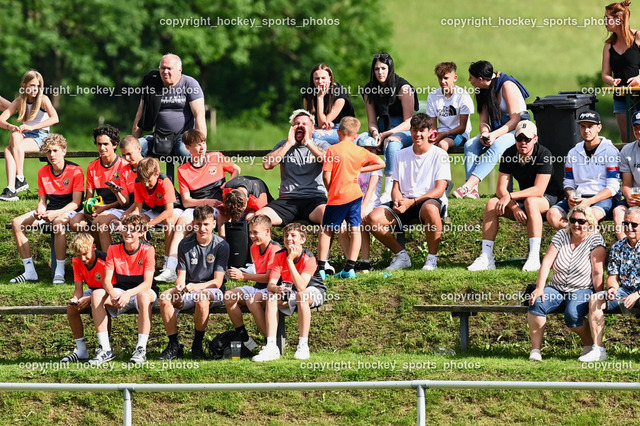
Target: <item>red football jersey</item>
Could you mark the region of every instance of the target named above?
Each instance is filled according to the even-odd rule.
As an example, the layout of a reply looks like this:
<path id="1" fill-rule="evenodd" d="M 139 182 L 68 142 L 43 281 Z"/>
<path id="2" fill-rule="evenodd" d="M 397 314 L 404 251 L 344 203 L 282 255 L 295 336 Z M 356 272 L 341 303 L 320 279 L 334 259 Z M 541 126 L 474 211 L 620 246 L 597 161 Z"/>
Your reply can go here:
<path id="1" fill-rule="evenodd" d="M 105 252 L 96 250 L 96 261 L 90 269 L 79 259 L 77 257 L 73 257 L 72 262 L 74 277 L 74 282 L 83 282 L 87 284 L 90 289 L 102 288 L 105 269 L 105 263 L 107 254 Z M 112 280 L 112 284 L 116 283 L 115 274 Z"/>
<path id="2" fill-rule="evenodd" d="M 147 271 L 155 271 L 155 248 L 150 244 L 141 240 L 138 249 L 132 253 L 128 253 L 125 249 L 124 242 L 110 245 L 108 249 L 105 265 L 105 270 L 113 270 L 116 282 L 113 286 L 127 290 L 136 287 L 144 281 L 144 273 Z"/>
<path id="3" fill-rule="evenodd" d="M 190 161 L 178 167 L 178 172 L 179 190 L 181 194 L 189 192 L 192 199 L 216 199 L 222 201 L 222 186 L 225 182 L 225 172 L 232 174 L 234 168 L 234 164 L 230 159 L 219 152 L 208 152 L 206 156 L 207 160 L 202 166 L 196 168 Z"/>
<path id="4" fill-rule="evenodd" d="M 160 173 L 156 186 L 150 191 L 146 188 L 144 184 L 138 180 L 136 180 L 135 187 L 135 203 L 143 203 L 143 210 L 152 210 L 158 213 L 163 212 L 167 204 L 176 202 L 175 189 L 170 179 L 162 173 Z"/>
<path id="5" fill-rule="evenodd" d="M 86 188 L 88 192 L 93 191 L 94 197 L 98 195 L 102 197 L 105 204 L 110 204 L 118 201 L 115 195 L 106 184 L 108 180 L 123 188 L 123 193 L 128 194 L 123 178 L 123 173 L 129 163 L 120 156 L 116 156 L 116 158 L 112 164 L 104 166 L 99 158 L 93 161 L 88 165 L 87 172 L 87 183 Z"/>
<path id="6" fill-rule="evenodd" d="M 73 192 L 84 192 L 84 177 L 82 168 L 76 164 L 66 161 L 64 167 L 61 173 L 56 176 L 53 171 L 53 167 L 49 165 L 40 168 L 38 172 L 38 196 L 47 196 L 47 210 L 56 210 L 62 208 L 73 201 Z"/>
<path id="7" fill-rule="evenodd" d="M 275 254 L 283 248 L 275 241 L 270 241 L 263 254 L 261 253 L 258 245 L 252 244 L 250 251 L 255 268 L 256 274 L 264 274 L 273 266 Z M 253 286 L 260 289 L 267 287 L 267 283 L 257 283 Z"/>

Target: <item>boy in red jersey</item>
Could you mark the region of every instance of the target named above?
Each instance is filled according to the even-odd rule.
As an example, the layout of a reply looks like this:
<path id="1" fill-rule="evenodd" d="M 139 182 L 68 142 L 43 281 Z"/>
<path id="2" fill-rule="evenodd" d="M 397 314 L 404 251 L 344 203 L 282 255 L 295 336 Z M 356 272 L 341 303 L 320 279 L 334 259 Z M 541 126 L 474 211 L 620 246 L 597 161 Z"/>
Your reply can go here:
<path id="1" fill-rule="evenodd" d="M 106 253 L 96 250 L 93 236 L 88 233 L 78 233 L 74 237 L 70 245 L 76 256 L 72 259 L 75 287 L 73 296 L 69 301 L 67 307 L 67 316 L 76 344 L 76 351 L 62 358 L 61 362 L 75 362 L 89 358 L 84 335 L 83 324 L 79 314 L 90 307 L 91 297 L 94 290 L 102 288 L 103 279 L 105 275 L 105 267 Z M 88 284 L 88 289 L 83 292 L 83 283 Z"/>
<path id="2" fill-rule="evenodd" d="M 326 298 L 326 289 L 317 270 L 317 263 L 312 253 L 302 247 L 306 239 L 306 233 L 301 224 L 293 222 L 286 226 L 283 231 L 285 249 L 279 251 L 275 254 L 267 288 L 269 293 L 267 302 L 266 313 L 267 344 L 262 349 L 252 360 L 258 362 L 274 360 L 280 358 L 280 352 L 276 344 L 276 336 L 279 310 L 290 316 L 297 307 L 298 311 L 298 323 L 300 336 L 297 350 L 294 359 L 309 359 L 308 337 L 311 319 L 311 308 L 321 306 Z"/>
<path id="3" fill-rule="evenodd" d="M 247 306 L 254 318 L 258 329 L 263 335 L 267 334 L 265 314 L 266 301 L 268 295 L 267 284 L 276 252 L 280 251 L 282 247 L 271 239 L 271 221 L 267 215 L 257 215 L 249 220 L 249 235 L 253 244 L 250 249 L 254 267 L 254 273 L 231 267 L 228 272 L 230 278 L 236 280 L 255 281 L 255 285 L 237 287 L 227 292 L 224 300 L 227 312 L 240 338 L 248 349 L 253 350 L 256 344 L 249 336 L 244 325 L 241 308 L 242 304 Z"/>
<path id="4" fill-rule="evenodd" d="M 51 134 L 45 138 L 41 150 L 46 154 L 50 164 L 41 168 L 38 173 L 38 189 L 39 201 L 35 210 L 13 219 L 12 228 L 25 269 L 24 273 L 10 280 L 11 284 L 29 281 L 38 281 L 38 276 L 33 263 L 29 243 L 24 229 L 37 221 L 52 222 L 55 238 L 56 265 L 53 284 L 61 284 L 65 282 L 66 226 L 74 216 L 81 203 L 84 184 L 83 172 L 81 167 L 65 160 L 67 145 L 65 138 L 58 134 Z"/>
<path id="5" fill-rule="evenodd" d="M 223 193 L 222 189 L 225 182 L 225 173 L 230 174 L 232 179 L 239 175 L 241 168 L 220 152 L 207 152 L 206 137 L 203 133 L 196 129 L 192 129 L 185 132 L 182 139 L 191 156 L 188 162 L 177 168 L 179 188 L 182 199 L 182 204 L 185 209 L 178 217 L 170 252 L 177 252 L 177 247 L 185 234 L 191 230 L 194 208 L 200 205 L 209 205 L 215 209 L 216 221 L 218 214 L 218 209 L 222 207 Z M 175 266 L 165 264 L 163 271 L 156 277 L 156 281 L 175 281 L 176 271 Z"/>
<path id="6" fill-rule="evenodd" d="M 78 232 L 89 232 L 97 231 L 100 221 L 96 222 L 96 217 L 106 211 L 109 215 L 111 209 L 122 207 L 121 201 L 117 197 L 115 193 L 106 182 L 111 182 L 123 188 L 123 172 L 128 165 L 126 161 L 115 152 L 116 148 L 120 142 L 120 131 L 109 125 L 93 129 L 93 139 L 98 150 L 99 157 L 87 165 L 87 191 L 86 200 L 99 195 L 102 199 L 105 205 L 97 205 L 94 214 L 79 213 L 72 218 L 70 224 L 72 230 Z M 101 249 L 106 250 L 106 246 Z"/>
<path id="7" fill-rule="evenodd" d="M 164 173 L 160 173 L 160 166 L 157 160 L 153 158 L 143 158 L 138 165 L 134 193 L 134 204 L 122 216 L 126 216 L 133 214 L 141 214 L 147 217 L 149 221 L 149 226 L 163 225 L 165 237 L 165 268 L 171 268 L 175 271 L 178 262 L 177 255 L 177 247 L 173 251 L 171 243 L 174 237 L 175 221 L 181 210 L 173 208 L 176 197 L 175 189 L 172 182 Z M 155 281 L 164 282 L 176 281 L 175 273 L 172 277 L 162 276 L 157 277 Z"/>
<path id="8" fill-rule="evenodd" d="M 350 237 L 348 252 L 344 253 L 347 260 L 345 266 L 341 272 L 336 275 L 340 278 L 355 278 L 355 265 L 360 251 L 361 241 L 360 227 L 361 223 L 361 209 L 363 193 L 358 183 L 358 177 L 361 172 L 370 172 L 384 168 L 385 164 L 383 160 L 376 155 L 353 143 L 360 127 L 360 121 L 353 117 L 344 117 L 340 123 L 338 131 L 340 143 L 328 147 L 323 164 L 323 180 L 328 191 L 328 200 L 324 212 L 322 222 L 322 230 L 318 239 L 318 263 L 320 274 L 324 280 L 325 267 L 329 252 L 332 238 L 335 232 L 340 230 L 342 223 L 346 221 Z"/>
<path id="9" fill-rule="evenodd" d="M 147 218 L 141 215 L 134 214 L 126 217 L 122 220 L 124 242 L 111 245 L 108 250 L 105 265 L 105 275 L 103 281 L 103 288 L 94 290 L 91 299 L 91 306 L 99 344 L 95 357 L 88 361 L 93 365 L 98 365 L 111 360 L 115 357 L 109 342 L 107 313 L 113 318 L 134 308 L 138 310 L 138 342 L 130 360 L 133 363 L 141 363 L 146 361 L 146 348 L 151 327 L 152 315 L 152 307 L 156 300 L 159 290 L 153 279 L 155 267 L 155 251 L 153 246 L 141 239 L 147 229 Z M 114 276 L 116 283 L 111 285 Z"/>

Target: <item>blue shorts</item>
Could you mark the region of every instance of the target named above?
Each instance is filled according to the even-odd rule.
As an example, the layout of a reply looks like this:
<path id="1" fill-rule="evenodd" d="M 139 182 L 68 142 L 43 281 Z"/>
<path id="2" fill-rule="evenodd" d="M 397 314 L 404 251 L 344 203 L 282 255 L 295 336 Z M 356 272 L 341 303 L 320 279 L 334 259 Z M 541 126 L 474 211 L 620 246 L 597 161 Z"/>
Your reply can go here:
<path id="1" fill-rule="evenodd" d="M 571 292 L 562 292 L 552 287 L 546 286 L 544 289 L 544 294 L 543 298 L 537 298 L 533 306 L 529 306 L 528 312 L 537 316 L 545 317 L 549 314 L 557 311 L 564 307 L 564 321 L 569 328 L 573 328 L 580 327 L 589 311 L 589 299 L 593 293 L 593 289 L 582 289 Z"/>
<path id="2" fill-rule="evenodd" d="M 47 132 L 37 129 L 39 130 L 34 130 L 23 132 L 22 134 L 24 138 L 29 138 L 34 139 L 38 146 L 39 147 L 41 147 L 43 143 L 43 139 L 50 134 Z"/>
<path id="3" fill-rule="evenodd" d="M 605 312 L 610 312 L 619 309 L 620 305 L 624 305 L 623 299 L 630 295 L 638 290 L 628 287 L 620 286 L 617 291 L 614 300 L 607 300 L 607 307 Z M 634 305 L 631 309 L 640 307 L 640 298 Z M 598 293 L 604 295 L 606 298 L 606 290 Z"/>
<path id="4" fill-rule="evenodd" d="M 590 206 L 593 209 L 599 209 L 603 214 L 603 219 L 610 215 L 613 207 L 613 197 L 600 201 Z M 564 214 L 566 216 L 570 210 L 567 199 L 565 199 L 552 206 L 562 211 Z M 591 198 L 592 196 L 585 195 L 583 198 Z"/>
<path id="5" fill-rule="evenodd" d="M 345 220 L 350 227 L 359 227 L 361 223 L 361 211 L 362 197 L 346 204 L 338 205 L 326 205 L 323 216 L 322 223 L 322 227 L 327 228 L 335 232 L 339 231 L 342 224 Z"/>
<path id="6" fill-rule="evenodd" d="M 461 146 L 469 139 L 464 136 L 465 135 L 459 134 L 454 137 L 449 136 L 448 139 L 452 139 L 454 142 L 456 147 L 457 146 Z"/>

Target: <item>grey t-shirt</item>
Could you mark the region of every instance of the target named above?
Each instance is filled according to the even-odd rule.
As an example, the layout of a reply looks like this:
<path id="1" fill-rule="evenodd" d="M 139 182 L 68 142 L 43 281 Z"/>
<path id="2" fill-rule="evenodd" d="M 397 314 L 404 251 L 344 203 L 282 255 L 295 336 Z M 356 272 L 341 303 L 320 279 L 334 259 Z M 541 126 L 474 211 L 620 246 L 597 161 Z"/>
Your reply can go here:
<path id="1" fill-rule="evenodd" d="M 633 187 L 637 187 L 640 186 L 640 147 L 637 141 L 635 141 L 625 145 L 620 152 L 620 160 L 619 165 L 621 173 L 632 173 L 633 177 Z"/>
<path id="2" fill-rule="evenodd" d="M 296 144 L 284 155 L 280 164 L 280 169 L 281 183 L 279 189 L 280 198 L 287 199 L 312 198 L 326 198 L 327 194 L 322 178 L 322 159 L 317 159 L 308 148 L 298 144 Z M 310 141 L 325 151 L 331 146 L 326 142 L 314 139 Z M 275 145 L 273 151 L 277 150 L 287 142 L 284 140 Z"/>
<path id="3" fill-rule="evenodd" d="M 227 242 L 219 236 L 214 234 L 210 243 L 206 246 L 200 245 L 197 240 L 195 233 L 180 242 L 178 248 L 178 270 L 186 271 L 186 283 L 202 283 L 213 279 L 214 272 L 226 272 L 227 270 L 230 250 Z M 225 280 L 223 280 L 223 284 L 220 290 L 225 291 L 224 284 Z"/>
<path id="4" fill-rule="evenodd" d="M 205 97 L 200 85 L 194 78 L 184 75 L 178 83 L 172 87 L 162 87 L 162 93 L 161 104 L 156 123 L 156 127 L 178 133 L 195 128 L 195 120 L 189 104 L 193 101 Z"/>

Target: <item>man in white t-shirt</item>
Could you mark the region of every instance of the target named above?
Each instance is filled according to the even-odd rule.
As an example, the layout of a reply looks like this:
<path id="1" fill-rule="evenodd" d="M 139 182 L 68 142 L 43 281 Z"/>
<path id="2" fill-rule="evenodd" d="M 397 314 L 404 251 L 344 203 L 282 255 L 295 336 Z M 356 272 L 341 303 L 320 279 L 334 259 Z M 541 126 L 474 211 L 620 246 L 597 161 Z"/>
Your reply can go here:
<path id="1" fill-rule="evenodd" d="M 442 227 L 442 220 L 447 208 L 446 186 L 451 177 L 450 165 L 447 152 L 429 142 L 437 135 L 427 114 L 420 113 L 415 115 L 410 122 L 413 145 L 398 152 L 393 174 L 392 201 L 373 210 L 367 217 L 367 222 L 373 235 L 395 254 L 387 271 L 411 267 L 411 261 L 406 251 L 394 234 L 394 228 L 401 232 L 407 229 L 410 222 L 417 219 L 424 226 L 429 252 L 422 270 L 434 270 L 437 266 L 437 252 L 440 242 Z"/>
<path id="2" fill-rule="evenodd" d="M 474 111 L 474 104 L 469 94 L 462 88 L 455 85 L 458 78 L 456 74 L 457 66 L 452 62 L 442 62 L 437 65 L 435 69 L 440 89 L 430 93 L 427 99 L 426 113 L 433 121 L 434 127 L 438 127 L 434 143 L 446 151 L 455 146 L 461 146 L 468 140 L 471 129 L 471 124 L 469 117 Z"/>
<path id="3" fill-rule="evenodd" d="M 625 233 L 622 227 L 623 220 L 628 207 L 636 207 L 640 206 L 640 176 L 640 111 L 634 114 L 632 124 L 632 128 L 636 141 L 625 145 L 620 152 L 620 161 L 619 166 L 622 179 L 621 191 L 625 199 L 621 201 L 613 210 L 613 218 L 615 226 L 616 235 L 619 241 L 626 237 Z"/>

